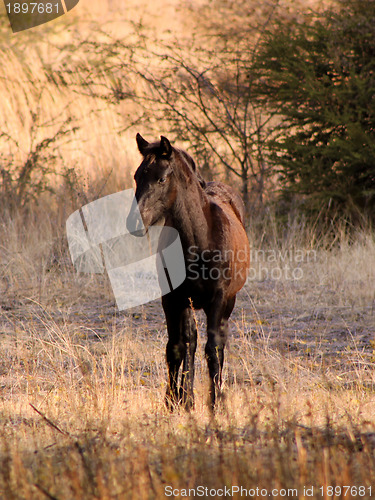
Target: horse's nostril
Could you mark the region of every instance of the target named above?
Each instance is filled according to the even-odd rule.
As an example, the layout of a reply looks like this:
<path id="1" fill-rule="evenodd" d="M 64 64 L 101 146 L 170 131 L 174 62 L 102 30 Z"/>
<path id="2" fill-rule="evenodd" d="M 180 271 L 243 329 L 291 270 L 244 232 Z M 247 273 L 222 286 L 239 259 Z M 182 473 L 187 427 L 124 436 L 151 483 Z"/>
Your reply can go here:
<path id="1" fill-rule="evenodd" d="M 137 237 L 141 237 L 145 236 L 147 232 L 146 228 L 143 227 L 143 228 L 131 231 L 130 234 L 133 236 Z"/>

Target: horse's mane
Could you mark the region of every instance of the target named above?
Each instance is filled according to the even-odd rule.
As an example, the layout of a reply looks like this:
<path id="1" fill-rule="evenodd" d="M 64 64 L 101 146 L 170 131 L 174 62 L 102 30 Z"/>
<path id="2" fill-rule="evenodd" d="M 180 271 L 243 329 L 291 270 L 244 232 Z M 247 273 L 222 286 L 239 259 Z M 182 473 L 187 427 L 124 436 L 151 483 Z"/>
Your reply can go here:
<path id="1" fill-rule="evenodd" d="M 205 189 L 206 187 L 206 182 L 203 178 L 200 173 L 197 169 L 196 165 L 193 159 L 188 153 L 183 150 L 182 150 L 175 148 L 174 149 L 181 155 L 192 171 L 193 171 L 197 178 L 202 188 Z"/>
<path id="2" fill-rule="evenodd" d="M 232 188 L 220 182 L 206 182 L 200 174 L 192 157 L 186 152 L 180 149 L 174 148 L 183 158 L 197 178 L 201 186 L 214 202 L 218 203 L 223 202 L 229 204 L 239 220 L 243 223 L 244 221 L 244 205 L 242 200 L 238 193 Z"/>

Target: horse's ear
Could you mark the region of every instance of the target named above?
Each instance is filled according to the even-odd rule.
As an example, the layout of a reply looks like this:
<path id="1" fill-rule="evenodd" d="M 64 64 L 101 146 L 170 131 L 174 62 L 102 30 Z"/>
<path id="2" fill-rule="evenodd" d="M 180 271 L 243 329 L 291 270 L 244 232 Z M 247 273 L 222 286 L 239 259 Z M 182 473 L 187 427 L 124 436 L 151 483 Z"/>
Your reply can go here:
<path id="1" fill-rule="evenodd" d="M 149 145 L 149 143 L 138 133 L 137 132 L 136 139 L 139 151 L 144 157 L 146 150 L 146 149 Z"/>
<path id="2" fill-rule="evenodd" d="M 170 158 L 170 157 L 172 153 L 172 147 L 169 140 L 166 138 L 167 137 L 161 136 L 160 145 L 160 156 L 167 159 Z"/>

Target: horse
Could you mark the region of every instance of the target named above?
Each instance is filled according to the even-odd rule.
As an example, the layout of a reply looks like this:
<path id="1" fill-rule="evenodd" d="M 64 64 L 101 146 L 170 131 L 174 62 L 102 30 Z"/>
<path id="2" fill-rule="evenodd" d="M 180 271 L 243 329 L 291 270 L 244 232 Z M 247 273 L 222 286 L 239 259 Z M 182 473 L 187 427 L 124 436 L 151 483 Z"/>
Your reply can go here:
<path id="1" fill-rule="evenodd" d="M 187 411 L 194 407 L 194 361 L 197 343 L 197 332 L 194 311 L 202 308 L 207 318 L 207 339 L 205 351 L 210 380 L 209 389 L 209 406 L 214 411 L 216 401 L 223 396 L 222 387 L 222 374 L 224 359 L 224 350 L 228 335 L 228 320 L 234 308 L 237 293 L 244 286 L 250 264 L 250 248 L 244 225 L 244 206 L 240 195 L 231 187 L 220 182 L 205 182 L 197 169 L 194 161 L 188 153 L 173 146 L 166 137 L 161 136 L 160 141 L 149 143 L 138 132 L 136 141 L 143 160 L 134 175 L 136 186 L 135 199 L 144 224 L 142 228 L 133 208 L 128 215 L 127 226 L 139 235 L 146 233 L 149 227 L 157 224 L 171 227 L 177 230 L 180 238 L 186 267 L 186 277 L 181 285 L 162 297 L 162 306 L 165 314 L 168 336 L 166 359 L 169 373 L 166 396 L 166 405 L 171 410 L 181 404 Z M 179 384 L 179 372 L 182 364 L 182 372 Z"/>

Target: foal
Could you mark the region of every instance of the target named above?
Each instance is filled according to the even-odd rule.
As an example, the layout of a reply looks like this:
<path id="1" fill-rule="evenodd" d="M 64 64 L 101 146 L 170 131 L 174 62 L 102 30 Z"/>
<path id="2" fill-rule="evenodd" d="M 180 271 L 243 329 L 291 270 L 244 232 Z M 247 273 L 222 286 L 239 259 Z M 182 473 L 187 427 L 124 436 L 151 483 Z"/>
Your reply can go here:
<path id="1" fill-rule="evenodd" d="M 169 379 L 166 397 L 167 406 L 172 409 L 177 404 L 183 404 L 187 410 L 194 405 L 193 385 L 194 381 L 194 360 L 197 342 L 197 332 L 192 309 L 203 309 L 207 317 L 207 340 L 205 351 L 210 377 L 209 395 L 211 408 L 214 408 L 217 396 L 221 394 L 222 372 L 225 346 L 228 333 L 228 319 L 234 307 L 236 295 L 245 283 L 250 262 L 250 249 L 243 223 L 244 209 L 241 198 L 230 186 L 217 182 L 205 182 L 197 171 L 194 161 L 187 153 L 172 146 L 167 138 L 162 136 L 160 141 L 150 144 L 137 133 L 137 144 L 143 159 L 135 174 L 136 190 L 135 194 L 145 231 L 154 224 L 162 224 L 175 228 L 179 234 L 185 259 L 186 279 L 179 287 L 161 298 L 166 319 L 169 340 L 167 344 L 166 355 L 169 373 Z M 135 211 L 131 211 L 127 220 L 128 227 L 134 227 Z M 183 364 L 180 384 L 178 380 L 181 364 Z"/>

